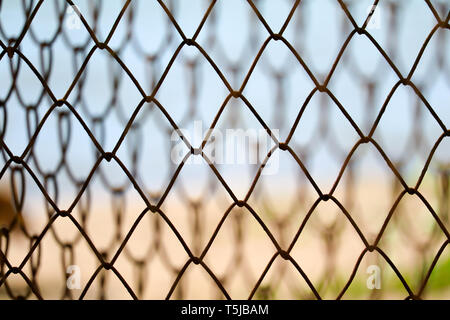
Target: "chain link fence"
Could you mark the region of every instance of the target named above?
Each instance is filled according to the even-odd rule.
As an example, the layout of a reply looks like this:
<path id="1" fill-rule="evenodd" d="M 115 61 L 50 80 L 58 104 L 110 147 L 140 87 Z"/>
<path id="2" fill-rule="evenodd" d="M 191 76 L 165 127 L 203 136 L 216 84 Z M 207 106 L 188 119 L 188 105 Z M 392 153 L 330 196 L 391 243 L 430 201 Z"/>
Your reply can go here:
<path id="1" fill-rule="evenodd" d="M 0 297 L 14 299 L 154 298 L 159 299 L 211 298 L 278 299 L 408 298 L 449 297 L 449 169 L 448 122 L 450 118 L 449 2 L 425 0 L 325 1 L 62 1 L 0 1 L 1 134 Z M 216 131 L 260 128 L 272 144 L 255 163 L 239 167 L 214 161 L 207 149 Z M 188 133 L 199 120 L 207 130 L 197 141 Z M 174 145 L 181 143 L 182 162 L 173 160 Z M 368 166 L 359 166 L 366 155 L 371 159 Z M 259 142 L 248 147 L 261 151 Z M 265 174 L 271 164 L 275 174 Z"/>

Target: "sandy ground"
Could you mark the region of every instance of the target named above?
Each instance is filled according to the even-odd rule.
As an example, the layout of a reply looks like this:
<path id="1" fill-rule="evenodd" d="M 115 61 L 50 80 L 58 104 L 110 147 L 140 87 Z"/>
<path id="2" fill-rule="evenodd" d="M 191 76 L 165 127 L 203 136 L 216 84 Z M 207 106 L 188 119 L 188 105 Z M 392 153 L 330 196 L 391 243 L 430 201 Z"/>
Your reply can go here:
<path id="1" fill-rule="evenodd" d="M 291 252 L 292 256 L 318 289 L 323 298 L 335 298 L 348 280 L 359 257 L 364 248 L 364 244 L 347 219 L 331 201 L 319 204 Z M 206 256 L 204 261 L 216 276 L 223 280 L 225 288 L 233 299 L 246 299 L 249 295 L 276 250 L 270 239 L 248 210 L 235 208 L 231 212 Z M 154 251 L 155 219 L 162 218 L 149 212 L 143 219 L 127 244 L 126 249 L 114 265 L 131 287 L 137 292 L 137 267 L 129 259 L 129 252 L 137 259 L 144 258 L 149 253 L 145 270 L 145 285 L 141 299 L 164 299 L 175 281 L 177 272 L 188 261 L 188 256 L 178 240 L 164 222 L 160 224 L 159 249 Z M 425 257 L 418 254 L 409 236 L 420 242 L 429 237 L 433 219 L 424 205 L 414 197 L 407 196 L 402 200 L 400 208 L 384 233 L 380 246 L 404 275 L 430 265 L 431 259 L 445 239 L 442 233 L 437 237 L 437 241 L 427 249 Z M 193 231 L 193 213 L 174 196 L 167 199 L 163 209 L 195 255 L 199 255 L 209 239 L 231 201 L 225 197 L 221 199 L 210 199 L 203 209 L 199 219 L 201 230 Z M 361 262 L 353 282 L 344 298 L 405 298 L 407 294 L 391 269 L 378 253 L 368 253 Z M 373 241 L 394 201 L 389 186 L 371 183 L 358 188 L 355 204 L 350 213 L 369 242 Z M 301 276 L 291 263 L 278 257 L 265 277 L 256 293 L 255 298 L 298 299 L 312 298 L 311 291 Z M 280 192 L 277 196 L 271 195 L 278 207 L 274 214 L 262 205 L 264 197 L 248 201 L 259 214 L 283 249 L 287 249 L 305 216 L 307 210 L 315 200 L 313 196 L 303 199 L 302 203 L 287 221 L 282 232 L 278 232 L 276 223 L 296 197 Z M 37 282 L 44 298 L 59 299 L 65 289 L 65 271 L 62 263 L 63 255 L 69 262 L 70 256 L 63 253 L 50 230 L 41 243 L 41 262 Z M 171 298 L 207 299 L 224 297 L 206 271 L 201 266 L 190 264 Z M 88 233 L 99 251 L 108 250 L 114 254 L 119 245 L 113 242 L 115 226 L 108 199 L 95 202 L 88 224 Z M 100 298 L 99 284 L 102 273 L 106 278 L 106 299 L 127 299 L 131 297 L 113 272 L 102 271 L 86 294 L 86 299 Z M 81 289 L 85 287 L 99 263 L 86 242 L 82 238 L 75 247 L 75 263 L 81 268 Z M 28 243 L 22 237 L 14 237 L 10 244 L 8 259 L 14 265 L 19 265 L 27 251 Z M 68 219 L 59 219 L 52 228 L 60 238 L 70 242 L 78 232 Z M 380 267 L 383 287 L 375 292 L 365 287 L 368 278 L 367 267 L 374 264 Z M 137 201 L 128 201 L 122 232 L 128 231 L 144 206 Z M 340 224 L 339 230 L 340 236 L 331 241 L 334 247 L 328 253 L 322 230 L 336 221 Z M 24 282 L 18 275 L 8 277 L 8 283 L 16 293 L 23 292 Z M 45 219 L 35 219 L 26 221 L 36 230 L 45 225 Z M 426 292 L 425 297 L 449 297 L 449 290 L 437 292 Z M 436 199 L 430 197 L 432 188 L 431 184 L 421 189 L 432 200 L 432 206 L 437 207 Z M 410 279 L 413 292 L 419 289 L 417 279 Z M 242 243 L 235 242 L 239 224 L 241 228 Z M 83 290 L 71 290 L 74 298 L 78 298 Z M 339 187 L 335 195 L 339 200 L 344 198 Z M 29 261 L 23 271 L 30 275 Z M 442 258 L 450 257 L 447 249 Z M 5 297 L 4 287 L 0 292 Z"/>

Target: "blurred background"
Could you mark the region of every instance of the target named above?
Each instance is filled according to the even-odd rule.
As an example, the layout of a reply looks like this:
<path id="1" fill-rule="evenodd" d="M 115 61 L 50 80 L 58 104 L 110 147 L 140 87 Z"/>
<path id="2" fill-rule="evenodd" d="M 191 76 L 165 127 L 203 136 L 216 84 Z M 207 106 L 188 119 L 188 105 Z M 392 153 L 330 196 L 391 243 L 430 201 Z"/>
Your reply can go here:
<path id="1" fill-rule="evenodd" d="M 450 1 L 402 0 L 355 1 L 319 0 L 286 1 L 260 0 L 73 1 L 55 0 L 0 1 L 0 130 L 2 145 L 0 181 L 2 192 L 0 202 L 1 298 L 92 299 L 224 299 L 316 299 L 450 298 L 450 256 L 448 251 L 450 150 L 447 134 L 450 121 L 450 86 L 449 23 Z M 201 155 L 193 155 L 184 166 L 172 160 L 173 147 L 185 143 L 175 129 L 181 129 L 188 141 L 181 154 L 190 156 L 190 146 L 200 148 L 209 128 L 224 133 L 230 129 L 258 132 L 270 129 L 287 148 L 275 148 L 267 160 L 267 149 L 255 164 L 233 162 L 209 164 Z M 71 266 L 79 266 L 80 286 L 69 290 L 67 284 Z M 373 265 L 380 269 L 380 289 L 370 289 L 367 284 Z M 224 149 L 225 154 L 239 150 L 258 150 L 259 146 L 244 142 Z M 267 174 L 258 171 L 263 164 L 277 169 Z M 114 264 L 111 270 L 102 269 L 102 260 Z M 108 151 L 115 155 L 109 162 L 102 155 Z M 59 211 L 69 211 L 69 217 L 54 215 Z M 13 274 L 10 267 L 20 267 L 21 273 Z M 361 35 L 355 31 L 355 25 L 365 28 Z M 368 144 L 360 143 L 364 136 L 372 138 Z M 108 43 L 103 51 L 95 43 Z M 194 45 L 182 41 L 193 37 Z M 278 41 L 270 34 L 283 34 Z M 367 246 L 375 245 L 377 249 L 369 252 Z M 327 90 L 316 90 L 325 83 Z M 234 98 L 229 91 L 240 92 Z M 11 56 L 8 46 L 16 49 Z M 22 158 L 12 162 L 12 155 Z"/>

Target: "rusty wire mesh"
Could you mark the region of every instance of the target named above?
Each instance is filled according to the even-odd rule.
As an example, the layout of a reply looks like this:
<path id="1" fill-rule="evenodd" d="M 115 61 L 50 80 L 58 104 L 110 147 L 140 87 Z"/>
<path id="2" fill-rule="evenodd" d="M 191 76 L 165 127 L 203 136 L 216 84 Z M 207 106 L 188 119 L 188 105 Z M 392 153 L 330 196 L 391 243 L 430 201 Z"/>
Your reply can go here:
<path id="1" fill-rule="evenodd" d="M 67 7 L 77 4 L 71 1 L 54 1 L 56 30 L 43 42 L 36 34 L 36 17 L 47 1 L 23 1 L 21 5 L 26 22 L 18 36 L 11 37 L 4 29 L 4 20 L 0 22 L 1 48 L 0 61 L 8 61 L 10 72 L 1 74 L 10 80 L 10 86 L 2 86 L 0 104 L 2 116 L 1 149 L 4 162 L 0 175 L 1 182 L 9 184 L 14 214 L 1 230 L 0 243 L 1 288 L 9 298 L 45 298 L 39 276 L 41 265 L 47 260 L 43 240 L 53 237 L 58 245 L 62 275 L 66 275 L 67 266 L 78 264 L 76 247 L 85 242 L 98 263 L 78 295 L 79 299 L 84 299 L 94 283 L 98 283 L 98 298 L 108 298 L 107 275 L 113 273 L 133 299 L 142 298 L 145 290 L 152 290 L 152 280 L 147 269 L 157 255 L 162 261 L 161 267 L 170 274 L 171 283 L 163 298 L 185 298 L 183 275 L 194 265 L 203 268 L 216 286 L 215 298 L 233 298 L 227 287 L 239 271 L 244 274 L 243 281 L 249 287 L 248 298 L 270 298 L 277 283 L 286 281 L 293 292 L 301 291 L 300 298 L 322 298 L 322 292 L 337 270 L 334 252 L 345 220 L 357 234 L 364 247 L 354 262 L 349 276 L 339 289 L 338 299 L 344 297 L 367 254 L 374 252 L 394 271 L 410 299 L 422 298 L 428 282 L 450 240 L 448 228 L 449 170 L 443 163 L 437 175 L 439 186 L 438 202 L 432 203 L 420 190 L 436 151 L 450 133 L 441 115 L 423 93 L 438 74 L 450 75 L 445 30 L 450 28 L 448 2 L 422 1 L 435 19 L 435 26 L 424 41 L 412 67 L 405 73 L 397 66 L 399 41 L 398 28 L 406 1 L 374 1 L 371 13 L 359 25 L 351 12 L 352 1 L 337 0 L 336 4 L 344 18 L 339 24 L 340 47 L 330 70 L 320 72 L 310 65 L 304 39 L 306 19 L 303 7 L 307 1 L 292 1 L 281 28 L 275 30 L 260 11 L 259 2 L 248 0 L 250 30 L 264 28 L 266 37 L 251 31 L 244 51 L 237 61 L 228 60 L 216 31 L 218 1 L 210 1 L 192 36 L 183 30 L 176 18 L 177 1 L 156 1 L 165 14 L 165 33 L 155 53 L 147 53 L 135 31 L 139 1 L 125 1 L 106 35 L 99 32 L 100 18 L 107 1 L 90 1 L 87 12 L 73 8 L 80 17 L 82 29 L 89 34 L 83 43 L 73 44 L 65 27 Z M 220 168 L 202 151 L 210 138 L 207 134 L 199 146 L 181 136 L 189 151 L 185 157 L 202 157 L 212 172 L 200 197 L 192 200 L 187 194 L 186 187 L 176 183 L 184 166 L 170 163 L 169 152 L 151 155 L 163 158 L 172 168 L 161 188 L 152 192 L 142 179 L 138 164 L 147 145 L 141 139 L 150 114 L 160 111 L 159 130 L 169 139 L 174 130 L 185 127 L 198 116 L 199 69 L 202 64 L 210 65 L 227 91 L 225 100 L 215 107 L 210 129 L 215 129 L 229 107 L 239 100 L 277 144 L 256 167 L 251 185 L 243 198 L 238 197 L 221 174 Z M 369 238 L 356 221 L 355 200 L 358 196 L 355 182 L 354 155 L 366 143 L 379 154 L 389 169 L 391 186 L 389 211 L 382 212 L 383 222 L 376 235 Z M 261 208 L 255 209 L 249 199 L 264 199 L 272 190 L 258 188 L 262 170 L 275 152 L 290 154 L 300 170 L 296 187 L 296 200 L 285 215 L 275 215 L 270 222 Z M 375 134 L 394 94 L 402 85 L 410 88 L 416 93 L 410 112 L 413 116 L 413 128 L 401 157 L 392 160 Z M 313 84 L 313 88 L 302 101 L 297 101 L 296 117 L 290 118 L 285 109 L 286 101 L 285 81 L 294 67 L 288 62 L 278 69 L 262 56 L 272 42 L 282 43 Z M 392 259 L 380 246 L 385 231 L 390 224 L 396 224 L 416 253 L 420 282 L 414 291 Z M 326 267 L 317 281 L 312 281 L 291 252 L 307 228 L 316 228 L 325 248 Z M 187 73 L 188 107 L 182 118 L 174 120 L 170 111 L 158 98 L 158 93 L 175 62 L 181 61 Z M 92 239 L 92 231 L 86 226 L 93 215 L 92 204 L 99 201 L 89 185 L 98 178 L 111 197 L 111 220 L 114 230 L 109 244 L 99 248 Z M 90 96 L 84 93 L 86 76 L 93 56 L 98 51 L 106 52 L 110 62 L 109 73 L 104 78 L 111 90 L 104 100 L 105 107 L 101 113 L 93 113 L 89 106 Z M 362 121 L 356 121 L 328 86 L 339 66 L 349 70 L 366 95 L 360 114 Z M 247 265 L 249 255 L 245 253 L 246 229 L 242 215 L 248 215 L 260 226 L 272 245 L 271 257 L 257 275 Z M 340 171 L 330 189 L 323 190 L 307 169 L 318 148 L 318 140 L 324 140 L 340 161 Z M 418 198 L 436 223 L 430 236 L 425 242 L 411 234 L 408 222 L 400 217 L 402 199 L 409 195 Z M 260 115 L 258 107 L 246 98 L 245 91 L 255 69 L 259 64 L 273 81 L 269 90 L 275 92 L 270 123 Z M 44 170 L 35 153 L 36 144 L 49 119 L 53 115 L 57 116 L 59 162 L 55 170 Z M 93 145 L 85 148 L 95 156 L 95 164 L 82 179 L 72 168 L 69 146 L 77 133 L 73 126 L 76 121 Z M 23 216 L 26 185 L 35 184 L 44 200 L 48 220 L 38 232 L 31 232 Z M 373 74 L 367 75 L 346 52 L 355 37 L 365 37 L 380 55 L 380 64 L 387 64 L 388 68 L 376 68 Z M 228 241 L 233 252 L 229 264 L 220 275 L 205 261 L 226 221 L 232 221 L 233 232 Z M 56 95 L 48 84 L 60 51 L 54 48 L 58 40 L 65 45 L 73 64 L 62 71 L 73 70 L 73 79 L 63 96 Z M 8 118 L 15 112 L 14 103 L 24 111 L 27 126 L 18 129 L 27 134 L 27 146 L 18 153 L 11 150 L 5 138 Z M 175 188 L 189 214 L 188 227 L 193 235 L 188 242 L 164 209 L 168 197 Z M 302 147 L 292 140 L 295 132 L 302 131 L 301 121 L 313 98 L 320 95 L 320 120 L 313 134 Z M 331 132 L 331 104 L 356 133 L 357 139 L 350 149 L 340 146 Z M 202 226 L 209 209 L 205 205 L 219 189 L 224 189 L 230 202 L 210 234 Z M 387 47 L 382 47 L 367 29 L 376 8 L 383 4 L 389 11 Z M 127 246 L 135 231 L 150 214 L 153 218 L 147 228 L 150 238 L 146 253 L 137 258 Z M 333 202 L 343 218 L 328 225 L 308 223 L 323 202 Z M 130 226 L 123 228 L 126 193 L 134 189 L 145 204 Z M 121 56 L 126 48 L 133 51 L 150 71 L 147 83 L 140 83 Z M 26 102 L 18 73 L 24 69 L 39 81 L 41 89 L 35 102 Z M 173 263 L 164 242 L 163 227 L 173 234 L 188 256 L 181 266 Z M 61 206 L 58 196 L 68 186 L 58 183 L 57 175 L 64 171 L 77 191 L 69 206 Z M 128 106 L 130 102 L 121 100 L 119 89 L 124 78 L 130 79 L 140 95 L 138 105 Z M 425 160 L 419 176 L 413 183 L 406 183 L 404 168 L 415 153 Z M 109 123 L 105 120 L 113 112 L 119 120 L 121 133 L 111 149 L 104 149 Z M 431 42 L 436 47 L 424 81 L 416 82 L 413 76 Z M 17 233 L 28 240 L 28 249 L 17 264 L 11 263 L 9 256 Z M 55 230 L 55 224 L 65 218 L 77 228 L 77 237 L 65 241 Z M 426 113 L 440 128 L 440 136 L 430 144 L 426 139 L 422 124 Z M 126 182 L 116 185 L 110 182 L 110 174 L 101 166 L 106 162 L 116 163 L 127 177 Z M 385 81 L 388 70 L 396 75 L 395 84 L 383 97 L 381 106 L 376 104 L 375 93 Z M 40 61 L 32 62 L 22 51 L 22 43 L 27 37 L 34 43 Z M 240 127 L 244 117 L 235 109 L 225 121 L 225 126 Z M 133 266 L 133 276 L 123 275 L 116 262 L 121 256 Z M 26 282 L 27 290 L 17 293 L 8 280 L 17 275 Z M 275 260 L 285 260 L 298 272 L 285 278 L 286 264 L 275 266 Z M 75 298 L 64 282 L 58 284 L 62 299 Z M 312 187 L 315 193 L 312 205 L 307 205 L 305 186 Z M 290 41 L 283 35 L 288 27 L 294 29 L 295 41 Z M 119 26 L 124 29 L 120 41 L 110 44 Z M 277 127 L 287 130 L 283 137 L 275 137 L 271 131 Z M 292 237 L 286 237 L 282 230 L 294 226 L 296 230 Z M 339 199 L 334 193 L 343 183 L 345 195 Z M 198 53 L 194 58 L 183 53 L 188 46 Z M 294 277 L 303 279 L 306 285 L 300 291 Z M 273 276 L 268 285 L 262 285 L 272 270 Z M 207 39 L 201 45 L 198 39 L 204 32 Z M 278 213 L 277 202 L 271 211 Z M 449 115 L 448 100 L 444 112 Z M 0 11 L 6 3 L 1 0 Z M 162 59 L 165 53 L 170 59 Z M 123 156 L 118 153 L 125 148 Z"/>

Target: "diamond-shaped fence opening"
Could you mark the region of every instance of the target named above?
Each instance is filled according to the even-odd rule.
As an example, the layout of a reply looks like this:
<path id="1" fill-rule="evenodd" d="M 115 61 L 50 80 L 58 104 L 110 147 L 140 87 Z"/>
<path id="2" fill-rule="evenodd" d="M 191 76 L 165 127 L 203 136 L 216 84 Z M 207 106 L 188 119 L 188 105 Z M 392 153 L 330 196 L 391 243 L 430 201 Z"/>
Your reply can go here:
<path id="1" fill-rule="evenodd" d="M 91 298 L 178 299 L 192 298 L 243 299 L 449 298 L 449 168 L 450 72 L 449 37 L 450 1 L 425 0 L 405 1 L 386 0 L 364 1 L 323 0 L 149 1 L 138 0 L 106 1 L 35 0 L 31 1 L 0 1 L 0 130 L 1 134 L 0 259 L 0 297 L 14 299 L 86 299 Z"/>

